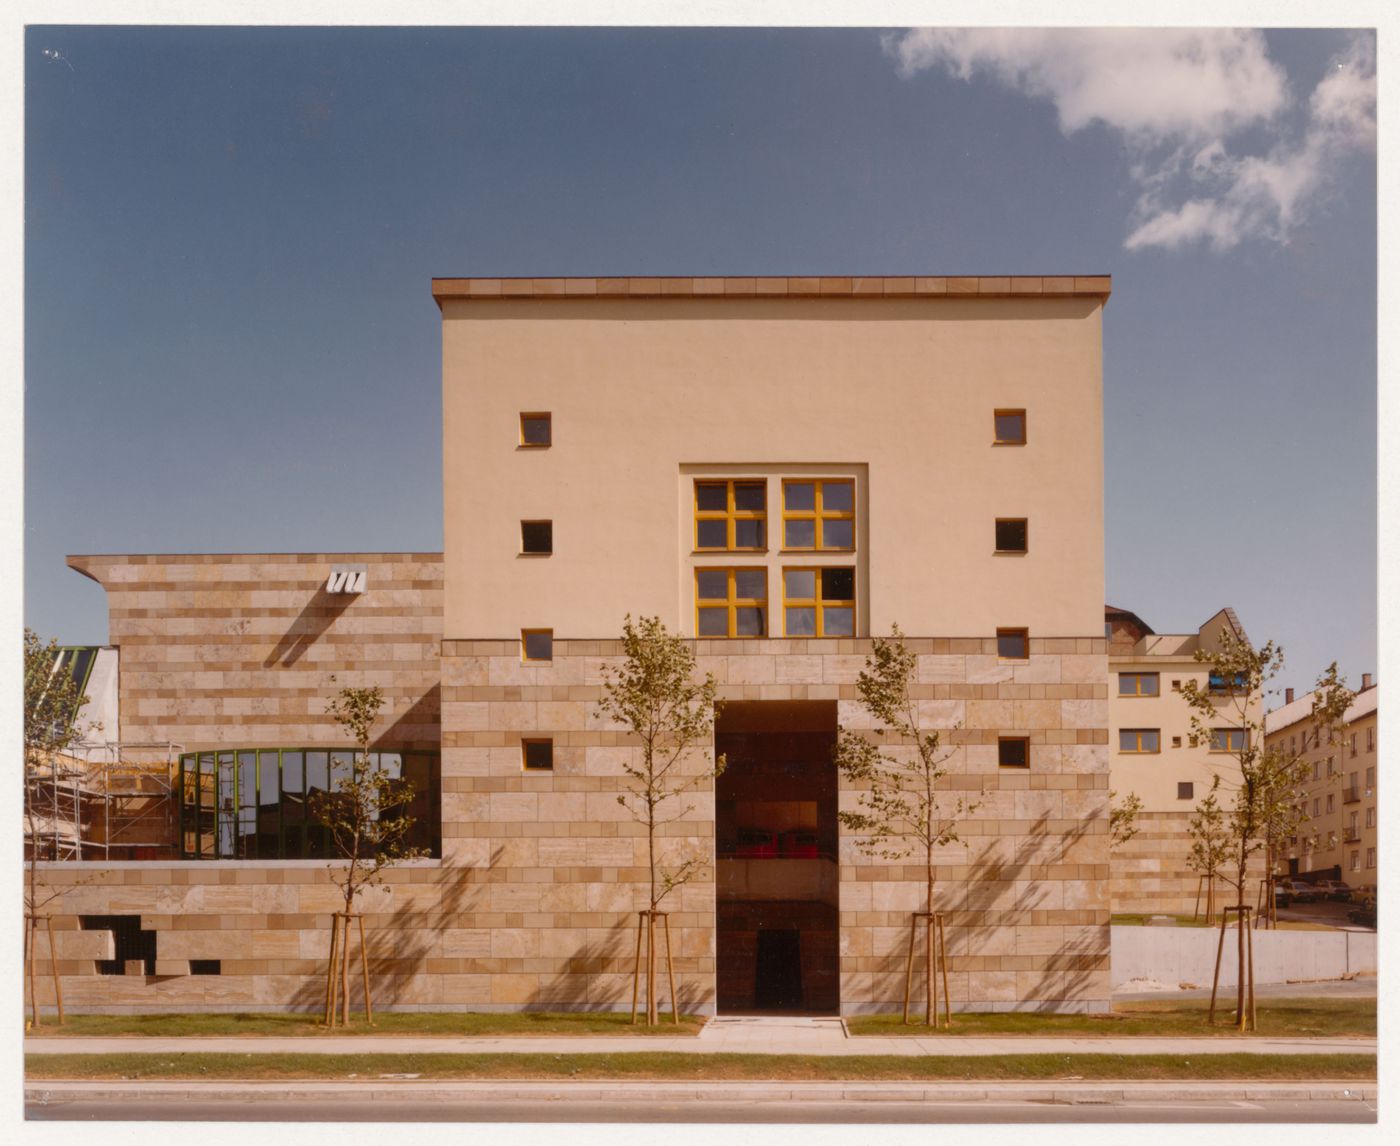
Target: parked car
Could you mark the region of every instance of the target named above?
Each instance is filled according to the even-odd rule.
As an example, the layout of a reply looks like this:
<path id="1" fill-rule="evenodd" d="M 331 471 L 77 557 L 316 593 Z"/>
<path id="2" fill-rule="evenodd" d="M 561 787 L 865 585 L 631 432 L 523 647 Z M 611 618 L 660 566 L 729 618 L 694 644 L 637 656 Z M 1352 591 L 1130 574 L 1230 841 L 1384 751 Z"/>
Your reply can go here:
<path id="1" fill-rule="evenodd" d="M 1353 923 L 1363 926 L 1376 927 L 1377 923 L 1377 909 L 1376 902 L 1373 898 L 1364 905 L 1353 907 L 1348 911 L 1348 919 Z"/>
<path id="2" fill-rule="evenodd" d="M 1291 885 L 1290 881 L 1275 881 L 1274 886 L 1274 907 L 1290 907 L 1292 903 Z"/>
<path id="3" fill-rule="evenodd" d="M 1364 906 L 1366 903 L 1375 901 L 1376 888 L 1371 885 L 1363 885 L 1353 889 L 1350 894 L 1350 903 Z"/>
<path id="4" fill-rule="evenodd" d="M 1350 899 L 1352 889 L 1341 880 L 1318 880 L 1315 886 L 1322 894 L 1324 900 L 1334 900 L 1345 902 Z"/>
<path id="5" fill-rule="evenodd" d="M 1311 884 L 1298 880 L 1280 881 L 1280 886 L 1286 887 L 1291 900 L 1300 903 L 1313 903 L 1322 896 L 1319 890 Z"/>

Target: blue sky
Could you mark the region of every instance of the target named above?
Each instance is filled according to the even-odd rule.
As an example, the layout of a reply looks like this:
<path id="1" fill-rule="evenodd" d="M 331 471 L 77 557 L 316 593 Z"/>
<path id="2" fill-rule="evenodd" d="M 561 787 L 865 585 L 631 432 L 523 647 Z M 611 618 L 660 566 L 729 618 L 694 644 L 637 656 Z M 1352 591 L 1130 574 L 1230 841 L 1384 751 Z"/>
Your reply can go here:
<path id="1" fill-rule="evenodd" d="M 1354 682 L 1376 668 L 1376 186 L 1373 37 L 1341 31 L 915 34 L 855 29 L 608 29 L 128 28 L 30 26 L 25 38 L 25 623 L 69 643 L 106 639 L 103 591 L 63 565 L 68 552 L 435 550 L 441 546 L 439 315 L 428 290 L 432 275 L 1112 273 L 1115 287 L 1105 315 L 1107 598 L 1163 632 L 1186 631 L 1231 604 L 1253 637 L 1279 640 L 1290 654 L 1284 682 L 1303 687 L 1334 657 Z"/>

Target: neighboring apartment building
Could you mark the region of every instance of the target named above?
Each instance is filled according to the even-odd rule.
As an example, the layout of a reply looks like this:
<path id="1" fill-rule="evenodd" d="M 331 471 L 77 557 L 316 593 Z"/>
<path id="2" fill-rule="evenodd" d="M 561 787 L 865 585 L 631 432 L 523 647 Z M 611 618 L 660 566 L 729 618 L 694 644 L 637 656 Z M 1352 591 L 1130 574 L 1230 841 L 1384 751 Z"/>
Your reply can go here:
<path id="1" fill-rule="evenodd" d="M 981 804 L 939 856 L 939 907 L 948 913 L 951 998 L 959 1009 L 1108 1010 L 1109 681 L 1103 619 L 1101 320 L 1108 278 L 434 280 L 443 323 L 445 554 L 71 558 L 108 590 L 121 670 L 122 738 L 177 742 L 183 861 L 56 866 L 54 880 L 93 879 L 65 899 L 59 941 L 76 1006 L 203 1009 L 317 1005 L 334 894 L 309 800 L 334 780 L 345 749 L 323 706 L 338 685 L 381 684 L 391 699 L 374 748 L 418 779 L 430 857 L 393 871 L 366 903 L 383 1005 L 427 1009 L 627 1008 L 637 910 L 645 905 L 646 835 L 617 802 L 631 739 L 593 712 L 626 615 L 653 615 L 689 639 L 725 702 L 713 740 L 689 767 L 725 752 L 730 766 L 664 834 L 667 857 L 715 858 L 705 875 L 667 899 L 681 1005 L 696 1012 L 788 1006 L 848 1014 L 897 1006 L 910 913 L 923 905 L 920 868 L 862 855 L 836 818 L 858 798 L 831 763 L 837 728 L 868 729 L 855 686 L 873 637 L 900 625 L 919 661 L 917 697 L 924 722 L 950 730 L 949 789 Z M 133 973 L 92 975 L 96 958 Z"/>
<path id="2" fill-rule="evenodd" d="M 1212 681 L 1207 666 L 1195 660 L 1196 651 L 1213 649 L 1223 632 L 1248 639 L 1233 609 L 1223 608 L 1191 634 L 1157 634 L 1134 613 L 1109 606 L 1104 620 L 1109 641 L 1111 786 L 1120 801 L 1133 792 L 1142 802 L 1135 836 L 1115 849 L 1113 859 L 1112 900 L 1115 913 L 1191 914 L 1205 910 L 1207 899 L 1201 876 L 1186 865 L 1191 847 L 1189 824 L 1199 802 L 1209 794 L 1216 775 L 1222 778 L 1218 801 L 1228 810 L 1239 773 L 1226 733 L 1210 742 L 1191 747 L 1192 711 L 1180 691 L 1189 680 L 1209 689 L 1224 683 Z M 1222 726 L 1228 722 L 1227 707 L 1235 703 L 1222 689 Z M 1233 891 L 1217 881 L 1216 903 L 1226 894 L 1233 903 Z M 1257 713 L 1258 697 L 1250 707 Z"/>
<path id="3" fill-rule="evenodd" d="M 1330 737 L 1311 723 L 1312 692 L 1295 699 L 1292 688 L 1286 691 L 1284 705 L 1266 716 L 1266 743 L 1303 757 L 1305 772 L 1301 811 L 1304 818 L 1287 856 L 1288 874 L 1305 880 L 1340 879 L 1353 888 L 1378 885 L 1378 690 L 1370 674 L 1363 674 L 1361 687 L 1344 717 L 1342 732 Z"/>

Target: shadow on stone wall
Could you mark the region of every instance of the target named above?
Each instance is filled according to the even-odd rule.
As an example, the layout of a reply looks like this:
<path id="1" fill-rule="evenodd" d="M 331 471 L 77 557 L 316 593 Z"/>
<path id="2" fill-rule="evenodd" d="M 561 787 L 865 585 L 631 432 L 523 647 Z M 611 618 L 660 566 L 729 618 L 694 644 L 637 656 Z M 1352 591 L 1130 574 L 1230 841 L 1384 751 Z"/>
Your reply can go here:
<path id="1" fill-rule="evenodd" d="M 348 594 L 330 594 L 321 584 L 263 663 L 265 669 L 280 665 L 284 667 L 294 665 L 304 654 L 348 608 L 358 597 Z"/>

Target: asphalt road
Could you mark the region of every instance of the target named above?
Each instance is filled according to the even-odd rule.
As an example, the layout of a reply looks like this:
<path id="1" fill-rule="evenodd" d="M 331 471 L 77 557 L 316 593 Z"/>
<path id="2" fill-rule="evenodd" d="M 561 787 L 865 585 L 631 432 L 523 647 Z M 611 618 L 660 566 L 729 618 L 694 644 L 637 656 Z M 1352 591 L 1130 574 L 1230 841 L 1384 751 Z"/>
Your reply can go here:
<path id="1" fill-rule="evenodd" d="M 746 1101 L 699 1100 L 643 1104 L 636 1101 L 505 1101 L 381 1102 L 349 1105 L 325 1100 L 237 1102 L 150 1102 L 137 1099 L 114 1102 L 26 1103 L 26 1118 L 35 1121 L 149 1121 L 392 1122 L 659 1123 L 704 1124 L 732 1123 L 853 1124 L 1253 1123 L 1375 1123 L 1377 1103 L 1358 1100 L 1208 1100 L 1196 1099 L 1108 1102 L 978 1101 L 974 1102 Z"/>

